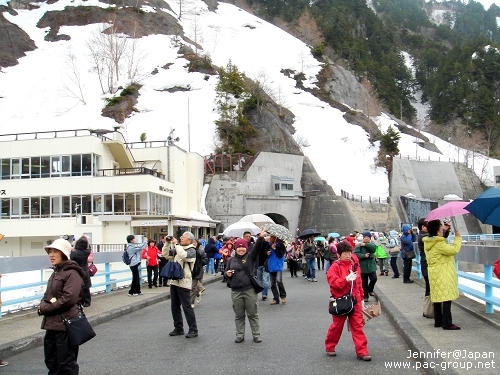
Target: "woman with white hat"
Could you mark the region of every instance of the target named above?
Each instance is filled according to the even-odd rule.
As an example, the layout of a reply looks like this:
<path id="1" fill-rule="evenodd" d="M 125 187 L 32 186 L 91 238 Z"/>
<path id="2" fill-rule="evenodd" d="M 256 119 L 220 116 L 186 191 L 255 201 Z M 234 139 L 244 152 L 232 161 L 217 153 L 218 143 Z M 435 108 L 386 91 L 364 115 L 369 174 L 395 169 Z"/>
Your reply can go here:
<path id="1" fill-rule="evenodd" d="M 49 370 L 49 374 L 66 374 L 77 375 L 79 371 L 79 366 L 77 362 L 78 347 L 70 346 L 63 318 L 70 319 L 79 314 L 79 303 L 83 295 L 83 272 L 80 266 L 74 261 L 70 260 L 71 246 L 67 240 L 61 238 L 56 240 L 51 244 L 45 247 L 54 271 L 48 281 L 46 291 L 38 307 L 38 314 L 43 315 L 42 328 L 46 330 L 44 341 L 45 364 Z"/>

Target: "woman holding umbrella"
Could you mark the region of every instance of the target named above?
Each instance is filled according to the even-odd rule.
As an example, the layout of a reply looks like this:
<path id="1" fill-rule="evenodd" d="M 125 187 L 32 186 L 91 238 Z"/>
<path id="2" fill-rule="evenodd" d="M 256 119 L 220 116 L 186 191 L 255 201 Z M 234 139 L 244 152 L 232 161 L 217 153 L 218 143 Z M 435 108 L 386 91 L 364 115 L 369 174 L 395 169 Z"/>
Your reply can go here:
<path id="1" fill-rule="evenodd" d="M 459 297 L 457 273 L 454 260 L 454 256 L 460 251 L 462 240 L 459 232 L 455 230 L 455 236 L 453 244 L 449 245 L 446 241 L 443 235 L 443 225 L 440 220 L 432 220 L 427 223 L 428 236 L 422 239 L 427 260 L 431 299 L 434 309 L 434 327 L 441 327 L 445 330 L 458 330 L 461 328 L 452 323 L 451 306 L 451 301 Z"/>

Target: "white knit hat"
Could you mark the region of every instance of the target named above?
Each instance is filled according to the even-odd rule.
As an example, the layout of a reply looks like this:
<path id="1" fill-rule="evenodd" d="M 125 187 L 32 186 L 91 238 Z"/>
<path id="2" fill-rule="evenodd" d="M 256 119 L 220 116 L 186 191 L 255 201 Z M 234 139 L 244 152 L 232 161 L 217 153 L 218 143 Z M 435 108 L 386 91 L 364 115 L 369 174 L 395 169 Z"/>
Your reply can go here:
<path id="1" fill-rule="evenodd" d="M 55 249 L 60 251 L 65 255 L 68 260 L 70 259 L 71 247 L 71 245 L 67 240 L 60 238 L 58 239 L 57 239 L 51 244 L 45 247 L 46 252 L 48 253 L 50 249 Z"/>

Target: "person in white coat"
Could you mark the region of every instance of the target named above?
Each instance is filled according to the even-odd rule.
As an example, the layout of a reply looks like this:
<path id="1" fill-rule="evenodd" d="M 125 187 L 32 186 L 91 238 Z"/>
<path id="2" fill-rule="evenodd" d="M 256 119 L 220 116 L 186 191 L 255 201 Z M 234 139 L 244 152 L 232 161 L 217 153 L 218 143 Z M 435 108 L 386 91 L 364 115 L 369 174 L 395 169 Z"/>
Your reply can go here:
<path id="1" fill-rule="evenodd" d="M 181 306 L 184 313 L 189 329 L 188 333 L 184 337 L 189 338 L 198 337 L 198 330 L 194 310 L 191 306 L 190 299 L 190 293 L 192 285 L 192 277 L 191 270 L 193 269 L 196 258 L 196 250 L 194 245 L 195 237 L 191 232 L 184 232 L 180 239 L 180 245 L 177 244 L 177 240 L 173 237 L 172 242 L 175 246 L 175 253 L 173 261 L 178 262 L 183 269 L 184 274 L 184 278 L 179 280 L 169 280 L 170 289 L 171 309 L 174 325 L 174 330 L 168 334 L 174 336 L 184 335 L 183 320 Z"/>

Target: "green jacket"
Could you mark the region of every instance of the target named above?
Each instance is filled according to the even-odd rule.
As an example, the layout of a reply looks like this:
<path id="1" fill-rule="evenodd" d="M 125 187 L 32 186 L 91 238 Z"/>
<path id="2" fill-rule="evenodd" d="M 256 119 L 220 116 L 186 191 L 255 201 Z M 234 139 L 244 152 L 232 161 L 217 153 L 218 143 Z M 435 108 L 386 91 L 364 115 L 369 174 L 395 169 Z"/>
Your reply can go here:
<path id="1" fill-rule="evenodd" d="M 376 247 L 375 256 L 375 257 L 379 259 L 383 259 L 388 258 L 388 254 L 387 253 L 384 249 L 383 246 L 379 245 Z"/>
<path id="2" fill-rule="evenodd" d="M 357 245 L 354 251 L 354 253 L 358 256 L 360 264 L 361 269 L 361 273 L 367 273 L 376 272 L 377 266 L 374 255 L 376 251 L 376 245 L 370 242 L 365 244 L 364 246 Z M 367 253 L 371 253 L 370 257 L 366 258 L 365 255 Z"/>
<path id="3" fill-rule="evenodd" d="M 430 286 L 430 294 L 432 302 L 441 302 L 454 300 L 459 297 L 458 284 L 458 280 L 454 257 L 460 250 L 462 241 L 462 237 L 455 237 L 452 245 L 449 245 L 444 237 L 432 236 L 434 237 L 424 237 L 422 240 L 424 244 L 424 249 L 428 266 L 428 274 Z"/>

